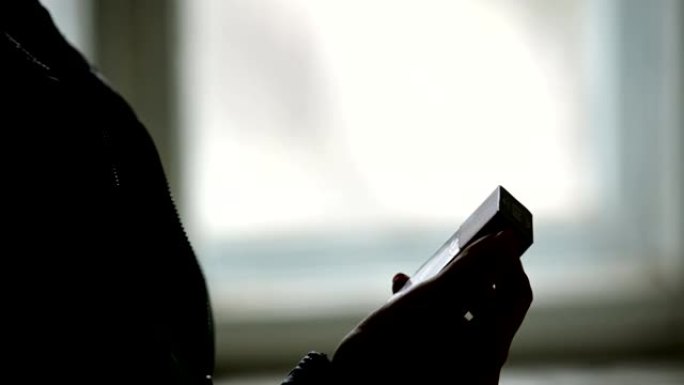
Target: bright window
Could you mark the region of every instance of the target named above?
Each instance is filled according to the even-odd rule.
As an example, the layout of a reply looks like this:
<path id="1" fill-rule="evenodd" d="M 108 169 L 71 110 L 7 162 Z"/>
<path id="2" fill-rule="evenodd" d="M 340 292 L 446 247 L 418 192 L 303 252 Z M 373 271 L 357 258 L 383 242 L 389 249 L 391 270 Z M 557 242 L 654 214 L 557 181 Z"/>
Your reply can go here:
<path id="1" fill-rule="evenodd" d="M 190 234 L 206 271 L 219 323 L 219 359 L 243 361 L 246 350 L 263 359 L 274 346 L 319 341 L 328 351 L 351 323 L 325 334 L 322 319 L 357 319 L 386 300 L 392 275 L 397 271 L 412 272 L 443 242 L 498 183 L 506 187 L 535 214 L 535 243 L 523 258 L 535 292 L 535 302 L 512 350 L 514 358 L 519 352 L 585 357 L 588 352 L 636 352 L 670 346 L 678 314 L 672 307 L 684 270 L 682 246 L 681 91 L 681 9 L 677 1 L 629 2 L 611 0 L 441 1 L 230 1 L 204 0 L 181 3 L 181 141 L 185 147 L 183 209 Z M 252 321 L 271 322 L 268 330 L 250 327 Z M 262 341 L 262 337 L 285 334 L 291 338 Z"/>
<path id="2" fill-rule="evenodd" d="M 620 125 L 625 114 L 620 96 L 620 8 L 613 1 L 521 1 L 286 1 L 232 2 L 205 0 L 182 3 L 183 142 L 189 154 L 184 168 L 186 205 L 190 230 L 220 304 L 234 314 L 272 314 L 313 312 L 371 303 L 386 295 L 390 276 L 399 269 L 411 272 L 441 243 L 498 183 L 504 185 L 535 214 L 536 243 L 524 257 L 541 302 L 617 288 L 643 291 L 642 282 L 631 279 L 644 272 L 640 243 L 660 244 L 658 232 L 630 239 L 641 231 L 626 227 L 635 200 L 658 198 L 663 179 L 631 196 L 623 194 L 639 176 L 626 169 L 625 152 L 638 145 Z M 674 115 L 653 117 L 647 110 L 641 118 L 646 123 L 657 123 L 664 140 L 642 150 L 642 157 L 656 156 L 669 151 L 667 137 L 673 135 Z M 661 213 L 676 208 L 671 195 L 647 212 L 651 226 L 663 226 Z M 646 166 L 656 170 L 666 158 L 650 160 Z M 665 61 L 663 70 L 676 71 Z M 610 270 L 608 279 L 597 279 Z"/>

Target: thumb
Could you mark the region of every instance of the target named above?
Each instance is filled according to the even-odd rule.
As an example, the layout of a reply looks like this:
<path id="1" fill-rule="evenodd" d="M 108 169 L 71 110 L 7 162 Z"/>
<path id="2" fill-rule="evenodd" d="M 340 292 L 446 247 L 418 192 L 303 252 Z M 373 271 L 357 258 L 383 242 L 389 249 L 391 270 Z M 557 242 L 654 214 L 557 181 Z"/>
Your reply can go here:
<path id="1" fill-rule="evenodd" d="M 406 283 L 410 278 L 410 277 L 403 273 L 398 273 L 394 275 L 392 282 L 392 294 L 396 294 Z"/>

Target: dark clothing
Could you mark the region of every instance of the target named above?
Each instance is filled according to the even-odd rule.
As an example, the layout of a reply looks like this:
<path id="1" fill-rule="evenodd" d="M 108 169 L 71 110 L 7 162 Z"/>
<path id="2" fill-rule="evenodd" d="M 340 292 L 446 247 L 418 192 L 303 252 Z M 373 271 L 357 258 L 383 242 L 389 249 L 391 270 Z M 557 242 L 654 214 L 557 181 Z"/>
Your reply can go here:
<path id="1" fill-rule="evenodd" d="M 156 149 L 149 135 L 125 101 L 98 77 L 81 55 L 64 40 L 39 2 L 26 0 L 3 0 L 0 6 L 0 118 L 2 135 L 3 223 L 3 338 L 3 374 L 15 372 L 24 384 L 42 377 L 55 384 L 94 383 L 138 383 L 189 384 L 211 383 L 214 356 L 212 314 L 203 274 L 177 215 Z"/>

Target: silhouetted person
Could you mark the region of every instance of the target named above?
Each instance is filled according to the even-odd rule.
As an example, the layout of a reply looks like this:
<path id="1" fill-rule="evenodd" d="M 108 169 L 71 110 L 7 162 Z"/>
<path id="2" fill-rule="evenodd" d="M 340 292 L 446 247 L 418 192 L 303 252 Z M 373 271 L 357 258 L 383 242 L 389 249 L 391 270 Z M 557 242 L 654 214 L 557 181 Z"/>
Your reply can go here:
<path id="1" fill-rule="evenodd" d="M 3 375 L 25 382 L 148 384 L 211 384 L 214 365 L 214 341 L 211 310 L 204 277 L 175 209 L 155 146 L 146 130 L 126 102 L 103 81 L 78 52 L 65 41 L 42 6 L 36 0 L 3 0 L 0 6 L 0 70 L 3 201 L 3 335 Z M 513 338 L 533 298 L 528 281 L 515 254 L 515 240 L 507 233 L 487 235 L 464 251 L 464 257 L 435 277 L 368 316 L 340 344 L 330 357 L 313 351 L 302 360 L 284 381 L 296 384 L 381 384 L 412 383 L 496 384 Z M 400 274 L 394 279 L 395 290 L 408 278 Z M 471 321 L 463 317 L 468 310 L 475 316 Z"/>

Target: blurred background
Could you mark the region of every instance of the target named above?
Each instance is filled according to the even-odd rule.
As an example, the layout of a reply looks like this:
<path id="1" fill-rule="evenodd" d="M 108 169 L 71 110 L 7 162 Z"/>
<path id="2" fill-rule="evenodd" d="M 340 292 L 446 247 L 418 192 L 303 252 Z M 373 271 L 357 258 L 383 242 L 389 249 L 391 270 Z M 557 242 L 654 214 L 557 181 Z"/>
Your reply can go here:
<path id="1" fill-rule="evenodd" d="M 146 0 L 42 0 L 63 32 L 129 101 L 155 139 L 183 220 L 206 275 L 216 316 L 218 382 L 228 384 L 276 384 L 309 349 L 332 353 L 338 341 L 364 316 L 388 299 L 393 273 L 415 271 L 498 184 L 504 186 L 534 213 L 535 243 L 522 258 L 536 298 L 515 340 L 501 384 L 645 384 L 684 384 L 684 275 L 683 134 L 684 3 L 676 0 L 420 0 Z"/>

